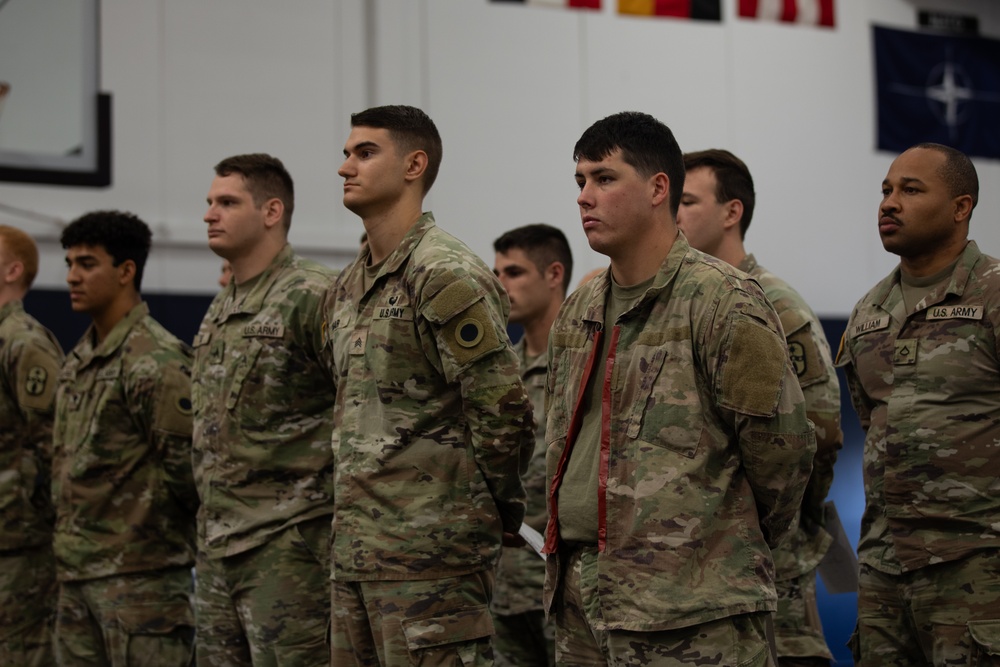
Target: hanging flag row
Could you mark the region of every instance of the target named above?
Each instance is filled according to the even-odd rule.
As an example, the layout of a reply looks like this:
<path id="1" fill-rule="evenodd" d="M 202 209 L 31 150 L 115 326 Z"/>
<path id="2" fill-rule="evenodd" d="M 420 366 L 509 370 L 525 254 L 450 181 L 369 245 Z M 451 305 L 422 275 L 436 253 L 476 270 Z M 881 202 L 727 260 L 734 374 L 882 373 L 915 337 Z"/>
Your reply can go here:
<path id="1" fill-rule="evenodd" d="M 737 14 L 742 18 L 813 25 L 831 28 L 835 26 L 834 9 L 834 0 L 736 0 Z M 721 0 L 617 0 L 618 13 L 627 15 L 654 16 L 713 21 L 721 21 Z M 564 7 L 595 10 L 601 9 L 602 0 L 489 0 L 493 2 L 501 2 L 553 7 Z"/>

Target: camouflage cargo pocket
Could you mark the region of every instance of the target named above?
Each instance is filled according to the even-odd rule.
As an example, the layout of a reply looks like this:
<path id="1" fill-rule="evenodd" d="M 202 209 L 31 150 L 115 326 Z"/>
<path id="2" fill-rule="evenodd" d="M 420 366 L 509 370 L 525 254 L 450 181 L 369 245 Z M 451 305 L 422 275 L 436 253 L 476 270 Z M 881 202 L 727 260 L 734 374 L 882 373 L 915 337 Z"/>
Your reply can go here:
<path id="1" fill-rule="evenodd" d="M 1000 620 L 985 620 L 983 621 L 968 621 L 968 629 L 972 640 L 970 648 L 968 666 L 974 667 L 1000 666 Z"/>
<path id="2" fill-rule="evenodd" d="M 162 603 L 158 604 L 128 605 L 117 609 L 118 624 L 122 633 L 121 642 L 124 649 L 124 661 L 119 663 L 130 667 L 140 667 L 148 665 L 184 667 L 193 664 L 195 627 L 193 612 L 188 603 Z"/>
<path id="3" fill-rule="evenodd" d="M 448 653 L 461 655 L 464 663 L 473 663 L 475 654 L 482 650 L 481 641 L 487 645 L 489 639 L 495 632 L 488 605 L 479 605 L 440 612 L 426 616 L 406 619 L 402 621 L 402 629 L 406 640 L 408 652 L 414 657 L 426 653 L 433 653 L 440 649 Z"/>

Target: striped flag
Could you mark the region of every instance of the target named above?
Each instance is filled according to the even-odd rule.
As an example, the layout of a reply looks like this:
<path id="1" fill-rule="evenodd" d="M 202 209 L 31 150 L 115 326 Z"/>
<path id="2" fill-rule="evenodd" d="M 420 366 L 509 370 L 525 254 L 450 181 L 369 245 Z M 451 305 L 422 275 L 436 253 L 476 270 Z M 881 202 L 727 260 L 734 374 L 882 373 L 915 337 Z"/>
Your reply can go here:
<path id="1" fill-rule="evenodd" d="M 828 27 L 834 27 L 834 0 L 739 0 L 739 16 L 746 18 L 756 18 L 775 21 L 806 24 Z"/>
<path id="2" fill-rule="evenodd" d="M 618 0 L 618 13 L 623 14 L 650 16 L 660 16 L 684 18 L 717 21 L 721 21 L 721 13 L 720 0 Z"/>
<path id="3" fill-rule="evenodd" d="M 601 5 L 601 0 L 489 0 L 492 2 L 500 2 L 540 6 L 556 7 L 563 8 L 600 9 Z"/>

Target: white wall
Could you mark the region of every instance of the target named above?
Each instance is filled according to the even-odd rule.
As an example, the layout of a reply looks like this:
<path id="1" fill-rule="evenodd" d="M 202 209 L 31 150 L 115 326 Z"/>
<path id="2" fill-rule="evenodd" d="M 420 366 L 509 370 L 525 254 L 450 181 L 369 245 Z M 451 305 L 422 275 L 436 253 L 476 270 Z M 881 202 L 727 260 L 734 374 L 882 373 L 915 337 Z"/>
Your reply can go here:
<path id="1" fill-rule="evenodd" d="M 297 204 L 291 239 L 298 249 L 332 265 L 343 265 L 354 253 L 362 226 L 341 204 L 338 168 L 351 112 L 376 104 L 407 103 L 421 106 L 435 119 L 444 138 L 445 155 L 439 179 L 427 202 L 441 225 L 464 239 L 491 264 L 493 239 L 508 228 L 543 220 L 566 230 L 578 260 L 577 276 L 605 262 L 588 248 L 579 226 L 571 151 L 578 136 L 593 121 L 622 109 L 646 110 L 672 127 L 684 151 L 723 146 L 743 157 L 755 175 L 759 202 L 747 244 L 763 263 L 796 285 L 821 315 L 846 315 L 855 301 L 896 263 L 879 244 L 875 223 L 880 184 L 893 155 L 875 152 L 871 24 L 915 28 L 917 4 L 903 0 L 838 0 L 836 30 L 771 24 L 735 18 L 733 0 L 724 0 L 723 23 L 617 16 L 613 0 L 599 13 L 489 3 L 485 0 L 294 0 L 285 4 L 222 0 L 102 0 L 102 88 L 114 98 L 114 186 L 101 190 L 0 184 L 0 202 L 65 221 L 96 207 L 131 209 L 154 225 L 156 250 L 144 283 L 146 290 L 213 292 L 218 262 L 204 247 L 203 202 L 217 160 L 234 153 L 266 150 L 284 159 L 297 183 Z M 985 251 L 1000 256 L 999 161 L 977 160 L 983 194 L 973 221 L 973 235 Z M 45 257 L 39 284 L 58 287 L 64 279 L 56 224 L 29 220 L 0 209 L 0 223 L 20 225 L 41 238 Z M 1000 37 L 1000 6 L 989 0 L 923 0 L 918 6 L 978 15 L 984 36 Z"/>

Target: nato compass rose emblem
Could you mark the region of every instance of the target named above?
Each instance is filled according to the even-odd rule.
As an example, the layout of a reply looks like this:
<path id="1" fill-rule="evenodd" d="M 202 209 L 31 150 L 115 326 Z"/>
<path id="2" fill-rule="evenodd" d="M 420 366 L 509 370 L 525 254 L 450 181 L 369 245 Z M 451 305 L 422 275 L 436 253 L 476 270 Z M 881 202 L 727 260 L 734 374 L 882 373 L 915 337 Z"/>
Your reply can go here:
<path id="1" fill-rule="evenodd" d="M 1000 94 L 976 90 L 972 79 L 961 65 L 954 62 L 952 50 L 947 48 L 945 60 L 935 65 L 929 72 L 924 87 L 895 83 L 889 85 L 889 92 L 904 95 L 925 98 L 929 110 L 938 121 L 947 128 L 949 137 L 953 142 L 957 139 L 959 126 L 968 119 L 971 107 L 968 102 L 975 101 L 1000 104 Z"/>

